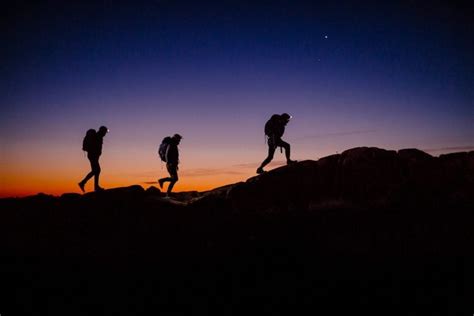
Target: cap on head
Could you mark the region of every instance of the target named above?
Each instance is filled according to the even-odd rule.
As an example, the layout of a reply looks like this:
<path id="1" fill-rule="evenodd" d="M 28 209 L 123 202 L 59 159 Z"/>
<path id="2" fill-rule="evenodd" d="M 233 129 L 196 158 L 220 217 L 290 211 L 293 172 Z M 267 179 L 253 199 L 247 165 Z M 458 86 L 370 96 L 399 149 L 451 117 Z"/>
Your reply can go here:
<path id="1" fill-rule="evenodd" d="M 289 113 L 284 113 L 280 115 L 282 116 L 281 117 L 286 120 L 288 121 L 293 117 L 288 114 Z"/>
<path id="2" fill-rule="evenodd" d="M 105 134 L 108 132 L 109 132 L 109 130 L 106 126 L 102 126 L 99 128 L 99 132 Z"/>
<path id="3" fill-rule="evenodd" d="M 178 134 L 174 134 L 172 138 L 179 140 L 183 139 L 182 138 L 182 136 Z"/>

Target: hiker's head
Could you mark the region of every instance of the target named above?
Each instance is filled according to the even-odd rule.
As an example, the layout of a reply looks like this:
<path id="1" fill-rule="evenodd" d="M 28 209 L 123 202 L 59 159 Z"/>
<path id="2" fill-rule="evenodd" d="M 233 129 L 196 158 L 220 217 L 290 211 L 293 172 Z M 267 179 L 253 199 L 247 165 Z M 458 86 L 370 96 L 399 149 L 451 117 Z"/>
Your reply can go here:
<path id="1" fill-rule="evenodd" d="M 280 116 L 282 120 L 285 123 L 283 124 L 287 124 L 292 117 L 287 113 L 282 113 L 284 114 L 280 114 L 282 115 Z"/>
<path id="2" fill-rule="evenodd" d="M 106 135 L 109 131 L 107 127 L 105 126 L 101 126 L 98 131 L 98 135 L 102 136 L 102 137 Z"/>
<path id="3" fill-rule="evenodd" d="M 182 138 L 182 136 L 178 134 L 174 134 L 172 137 L 172 139 L 177 143 L 175 144 L 179 144 Z"/>

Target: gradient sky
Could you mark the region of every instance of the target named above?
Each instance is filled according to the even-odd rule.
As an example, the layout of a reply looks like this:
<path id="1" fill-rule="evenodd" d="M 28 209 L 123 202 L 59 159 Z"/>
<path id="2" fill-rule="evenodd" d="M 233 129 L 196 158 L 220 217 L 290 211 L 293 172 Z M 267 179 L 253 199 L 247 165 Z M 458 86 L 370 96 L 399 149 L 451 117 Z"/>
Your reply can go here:
<path id="1" fill-rule="evenodd" d="M 267 153 L 262 126 L 272 114 L 286 112 L 294 116 L 283 138 L 291 143 L 294 160 L 315 159 L 358 146 L 375 146 L 388 149 L 419 148 L 436 155 L 448 152 L 474 150 L 474 62 L 472 11 L 458 4 L 421 1 L 384 3 L 296 1 L 211 1 L 160 1 L 120 1 L 21 3 L 5 8 L 2 31 L 0 146 L 0 196 L 20 196 L 43 192 L 53 194 L 78 191 L 77 184 L 89 170 L 89 164 L 81 149 L 83 138 L 87 129 L 106 125 L 111 130 L 104 140 L 101 181 L 104 187 L 138 184 L 146 187 L 167 173 L 157 155 L 157 148 L 163 137 L 177 133 L 182 134 L 180 178 L 175 190 L 204 190 L 249 178 Z M 278 152 L 273 167 L 283 163 L 284 156 Z"/>

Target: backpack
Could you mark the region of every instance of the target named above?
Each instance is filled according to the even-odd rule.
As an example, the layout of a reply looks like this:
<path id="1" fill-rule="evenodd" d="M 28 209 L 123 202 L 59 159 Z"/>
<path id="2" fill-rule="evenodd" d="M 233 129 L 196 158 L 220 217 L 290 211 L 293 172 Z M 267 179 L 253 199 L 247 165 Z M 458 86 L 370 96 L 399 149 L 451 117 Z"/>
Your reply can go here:
<path id="1" fill-rule="evenodd" d="M 264 129 L 265 135 L 269 136 L 270 137 L 274 135 L 276 131 L 277 126 L 280 115 L 276 114 L 274 114 L 266 123 Z"/>
<path id="2" fill-rule="evenodd" d="M 159 147 L 158 152 L 158 153 L 160 157 L 163 162 L 167 162 L 167 156 L 166 158 L 167 151 L 171 141 L 171 137 L 168 136 L 163 139 L 162 142 Z"/>
<path id="3" fill-rule="evenodd" d="M 86 133 L 86 134 L 83 140 L 82 150 L 88 152 L 92 150 L 94 148 L 96 139 L 96 131 L 93 129 L 89 129 Z"/>

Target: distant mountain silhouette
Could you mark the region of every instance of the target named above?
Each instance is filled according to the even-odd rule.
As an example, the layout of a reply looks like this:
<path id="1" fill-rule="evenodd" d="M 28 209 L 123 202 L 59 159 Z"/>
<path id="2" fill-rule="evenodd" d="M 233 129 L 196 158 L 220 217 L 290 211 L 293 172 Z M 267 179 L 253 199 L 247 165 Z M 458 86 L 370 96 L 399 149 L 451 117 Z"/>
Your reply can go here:
<path id="1" fill-rule="evenodd" d="M 259 297 L 256 301 L 274 306 L 281 295 L 300 304 L 302 299 L 293 289 L 307 286 L 309 297 L 316 301 L 326 298 L 335 302 L 343 297 L 358 302 L 364 297 L 373 297 L 378 288 L 384 288 L 388 303 L 406 303 L 407 297 L 416 302 L 418 293 L 404 292 L 414 279 L 418 280 L 415 286 L 427 293 L 435 288 L 439 290 L 421 299 L 425 304 L 433 303 L 440 294 L 450 306 L 461 306 L 465 297 L 457 295 L 459 282 L 465 282 L 473 253 L 474 236 L 472 226 L 474 222 L 474 152 L 455 153 L 435 157 L 416 149 L 393 151 L 376 148 L 359 147 L 314 161 L 309 160 L 278 168 L 239 183 L 232 184 L 209 191 L 172 193 L 168 200 L 159 189 L 152 187 L 146 190 L 137 185 L 84 194 L 68 193 L 58 197 L 41 194 L 20 199 L 12 198 L 0 200 L 0 226 L 3 255 L 18 274 L 28 271 L 49 271 L 79 264 L 85 272 L 79 273 L 73 281 L 91 281 L 91 268 L 104 265 L 114 271 L 112 279 L 122 270 L 128 275 L 124 282 L 130 286 L 141 280 L 154 280 L 160 284 L 158 292 L 173 288 L 183 300 L 195 307 L 203 302 L 190 292 L 188 281 L 207 290 L 204 300 L 212 305 L 212 297 L 219 293 L 218 280 L 227 280 L 237 297 Z M 103 288 L 115 298 L 130 299 L 125 294 L 115 292 L 119 284 L 111 280 Z M 156 294 L 152 285 L 145 285 L 130 304 L 138 304 L 138 297 Z M 64 284 L 61 277 L 52 278 L 71 292 L 70 282 Z M 102 301 L 98 292 L 85 300 Z M 338 287 L 335 293 L 329 292 L 322 284 Z M 45 276 L 41 281 L 44 288 L 51 280 Z M 26 264 L 32 257 L 40 263 L 34 265 Z M 236 280 L 253 285 L 235 285 Z M 232 297 L 221 298 L 226 305 Z M 33 292 L 41 298 L 49 294 Z M 33 286 L 23 280 L 22 286 Z M 438 282 L 444 282 L 440 290 Z"/>

